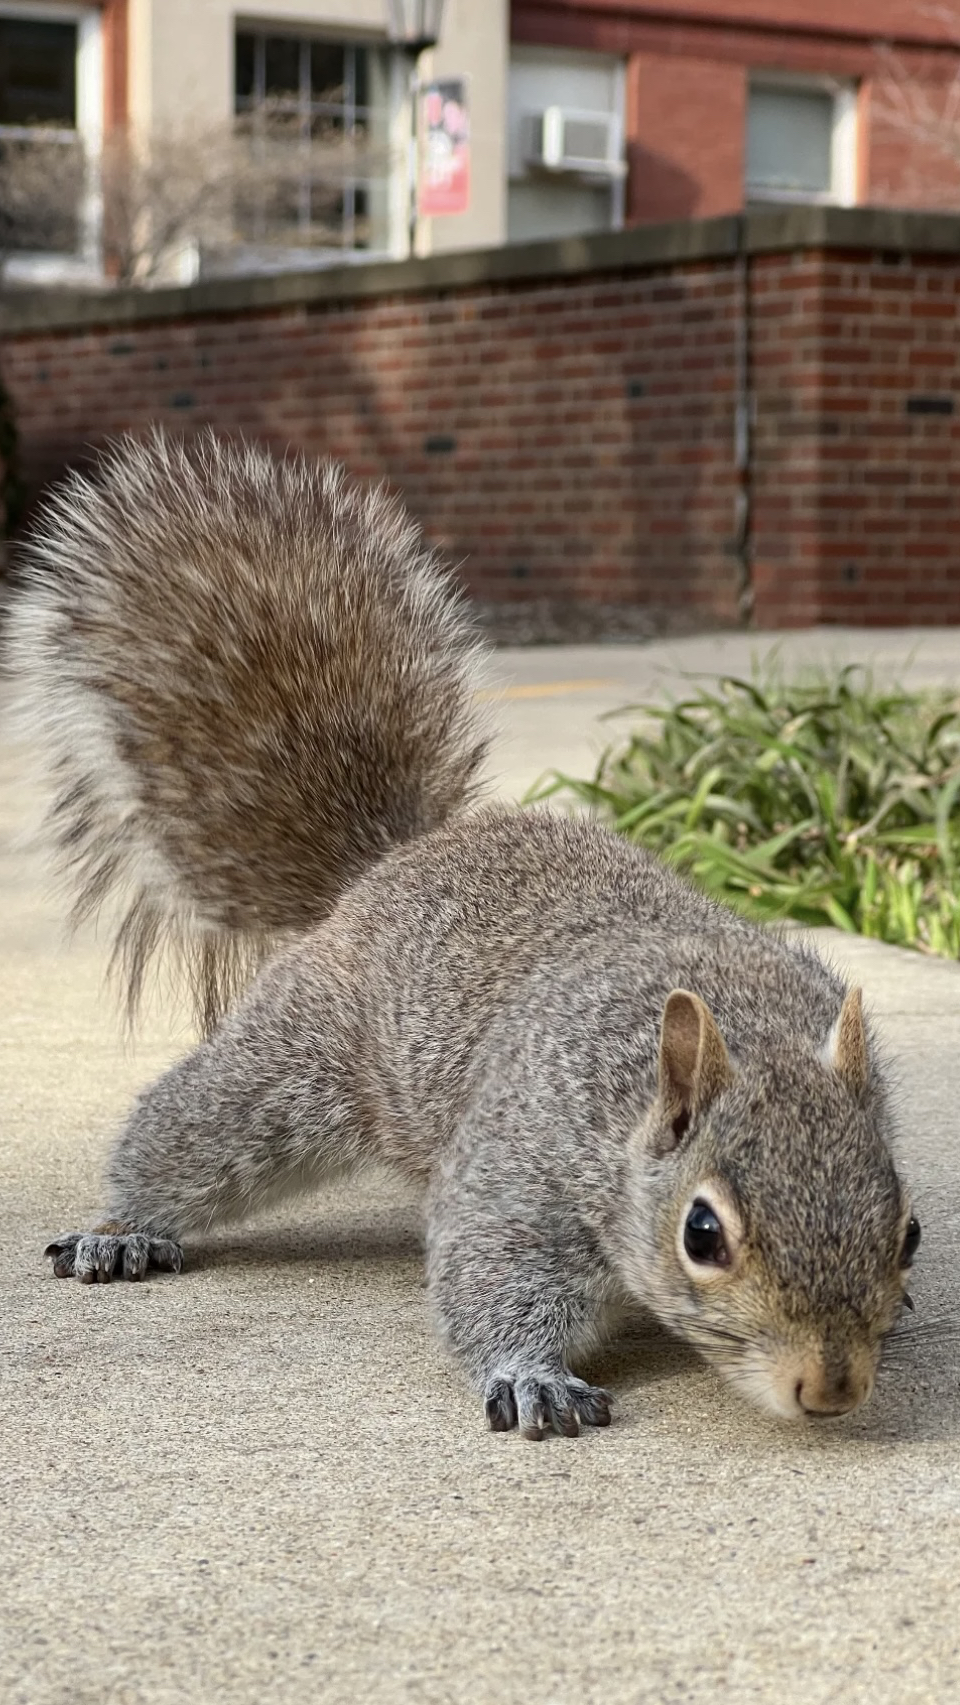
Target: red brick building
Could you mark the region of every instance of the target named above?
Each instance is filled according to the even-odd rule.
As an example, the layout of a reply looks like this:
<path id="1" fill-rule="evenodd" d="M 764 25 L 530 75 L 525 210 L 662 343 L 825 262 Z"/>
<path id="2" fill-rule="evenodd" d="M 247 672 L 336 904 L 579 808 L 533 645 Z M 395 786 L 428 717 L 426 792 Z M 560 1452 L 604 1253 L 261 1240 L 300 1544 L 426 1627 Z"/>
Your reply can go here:
<path id="1" fill-rule="evenodd" d="M 628 171 L 624 212 L 626 223 L 728 213 L 748 203 L 777 200 L 960 209 L 960 148 L 951 156 L 951 135 L 960 125 L 947 110 L 951 88 L 960 74 L 960 0 L 925 6 L 921 0 L 513 0 L 511 30 L 515 54 L 544 49 L 607 57 L 625 64 L 624 117 Z"/>
<path id="2" fill-rule="evenodd" d="M 472 148 L 470 205 L 457 214 L 420 218 L 416 244 L 420 254 L 617 230 L 624 225 L 726 213 L 769 201 L 960 209 L 960 29 L 960 0 L 458 0 L 449 0 L 437 48 L 422 58 L 423 76 L 468 76 Z M 316 123 L 375 141 L 366 165 L 346 175 L 342 194 L 317 200 L 298 145 L 290 154 L 289 182 L 235 224 L 233 254 L 220 255 L 207 218 L 187 220 L 152 271 L 169 282 L 275 265 L 326 264 L 344 254 L 401 258 L 409 252 L 408 155 L 396 142 L 409 136 L 409 68 L 402 51 L 388 42 L 386 0 L 262 0 L 248 8 L 223 0 L 0 0 L 0 150 L 29 141 L 64 165 L 50 175 L 57 187 L 85 159 L 86 177 L 66 215 L 38 221 L 31 197 L 16 241 L 5 238 L 4 279 L 22 284 L 99 282 L 118 273 L 116 147 L 109 165 L 109 140 L 125 130 L 163 142 L 185 125 L 207 140 L 277 103 L 302 139 Z"/>

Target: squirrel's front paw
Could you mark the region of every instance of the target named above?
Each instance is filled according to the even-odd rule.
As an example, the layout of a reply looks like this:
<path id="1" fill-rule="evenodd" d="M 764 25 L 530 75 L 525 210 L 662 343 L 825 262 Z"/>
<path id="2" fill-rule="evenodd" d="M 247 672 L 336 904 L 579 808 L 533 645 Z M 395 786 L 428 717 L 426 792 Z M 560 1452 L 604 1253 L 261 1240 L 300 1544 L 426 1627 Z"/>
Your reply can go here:
<path id="1" fill-rule="evenodd" d="M 162 1238 L 155 1238 L 133 1229 L 103 1228 L 86 1233 L 66 1233 L 46 1246 L 44 1255 L 52 1260 L 54 1275 L 59 1278 L 75 1277 L 82 1283 L 108 1283 L 111 1279 L 142 1280 L 150 1268 L 178 1273 L 182 1265 L 182 1250 L 176 1242 Z"/>
<path id="2" fill-rule="evenodd" d="M 578 1436 L 581 1425 L 604 1427 L 610 1425 L 610 1394 L 565 1372 L 561 1375 L 546 1377 L 531 1375 L 510 1379 L 495 1377 L 488 1383 L 485 1393 L 485 1409 L 491 1431 L 507 1431 L 518 1426 L 523 1438 L 541 1440 L 549 1430 L 570 1437 Z"/>

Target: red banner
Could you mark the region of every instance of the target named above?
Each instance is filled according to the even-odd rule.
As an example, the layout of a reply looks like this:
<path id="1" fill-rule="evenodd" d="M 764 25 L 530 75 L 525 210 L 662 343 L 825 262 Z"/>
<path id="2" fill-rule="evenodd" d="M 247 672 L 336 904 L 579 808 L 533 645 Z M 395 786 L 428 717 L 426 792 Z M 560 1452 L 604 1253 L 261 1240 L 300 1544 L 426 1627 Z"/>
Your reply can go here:
<path id="1" fill-rule="evenodd" d="M 463 213 L 468 210 L 470 190 L 470 146 L 466 83 L 463 78 L 441 80 L 422 86 L 419 93 L 419 124 L 420 158 L 417 201 L 418 214 L 425 216 Z"/>

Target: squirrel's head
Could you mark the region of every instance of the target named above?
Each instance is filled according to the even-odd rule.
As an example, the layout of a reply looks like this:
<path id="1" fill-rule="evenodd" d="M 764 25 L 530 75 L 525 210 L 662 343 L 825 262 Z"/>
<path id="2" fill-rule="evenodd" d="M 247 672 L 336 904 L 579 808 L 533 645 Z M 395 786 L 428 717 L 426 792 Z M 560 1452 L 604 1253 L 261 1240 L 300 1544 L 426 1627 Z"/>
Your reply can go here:
<path id="1" fill-rule="evenodd" d="M 902 1312 L 906 1279 L 921 1234 L 888 1148 L 883 1095 L 873 1079 L 859 989 L 846 996 L 839 1018 L 820 1048 L 773 1047 L 761 1064 L 732 1059 L 710 1011 L 696 995 L 676 989 L 666 1001 L 661 1027 L 658 1098 L 639 1136 L 642 1150 L 636 1212 L 655 1216 L 635 1245 L 637 1287 L 665 1323 L 687 1339 L 750 1400 L 785 1418 L 836 1416 L 854 1411 L 872 1392 L 882 1341 Z"/>

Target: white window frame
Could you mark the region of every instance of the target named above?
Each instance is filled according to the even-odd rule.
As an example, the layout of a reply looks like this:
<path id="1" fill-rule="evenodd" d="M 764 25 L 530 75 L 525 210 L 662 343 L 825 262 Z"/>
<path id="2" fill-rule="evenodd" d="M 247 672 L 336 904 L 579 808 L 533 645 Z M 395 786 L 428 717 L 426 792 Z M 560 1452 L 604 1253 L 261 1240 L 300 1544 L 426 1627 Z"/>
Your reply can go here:
<path id="1" fill-rule="evenodd" d="M 103 207 L 99 165 L 103 139 L 104 81 L 102 16 L 100 8 L 77 3 L 32 3 L 28 0 L 0 0 L 0 18 L 41 22 L 65 22 L 77 24 L 76 101 L 76 134 L 82 143 L 90 169 L 80 212 L 80 249 L 65 254 L 20 252 L 7 258 L 2 275 L 12 282 L 48 284 L 98 284 L 103 282 L 102 243 Z M 0 140 L 7 134 L 26 139 L 30 131 L 0 125 Z"/>
<path id="2" fill-rule="evenodd" d="M 398 60 L 403 56 L 390 53 L 386 37 L 346 25 L 338 29 L 332 22 L 237 13 L 233 18 L 232 50 L 235 55 L 237 37 L 242 34 L 263 38 L 279 37 L 298 42 L 302 62 L 304 51 L 311 43 L 328 43 L 344 50 L 365 50 L 386 55 L 386 76 L 388 95 L 387 130 L 392 142 L 396 117 L 403 100 L 404 88 L 397 83 Z M 338 245 L 299 247 L 295 244 L 282 245 L 256 240 L 238 245 L 233 263 L 241 270 L 287 270 L 293 265 L 307 269 L 385 259 L 404 252 L 401 239 L 398 246 L 393 191 L 398 177 L 403 188 L 404 175 L 391 170 L 388 191 L 387 242 L 360 248 L 353 242 Z M 343 228 L 355 236 L 356 219 L 354 198 L 358 189 L 368 189 L 368 183 L 358 178 L 351 183 L 350 206 L 344 215 Z M 325 104 L 314 100 L 302 81 L 299 94 L 291 99 L 302 115 Z M 256 112 L 256 95 L 243 107 L 238 106 L 235 83 L 231 97 L 235 119 L 244 111 Z M 364 110 L 351 103 L 345 112 L 371 111 L 369 104 Z M 301 80 L 306 76 L 301 63 Z"/>
<path id="3" fill-rule="evenodd" d="M 627 177 L 625 144 L 626 134 L 626 79 L 627 67 L 625 59 L 620 58 L 614 72 L 614 90 L 615 116 L 618 124 L 625 169 L 613 177 L 611 184 L 611 229 L 622 230 L 625 222 Z"/>
<path id="4" fill-rule="evenodd" d="M 744 192 L 747 203 L 767 201 L 784 203 L 853 206 L 857 204 L 859 124 L 859 89 L 855 83 L 831 77 L 797 73 L 769 72 L 759 69 L 749 74 L 747 102 L 753 89 L 827 93 L 833 99 L 833 118 L 831 136 L 831 186 L 823 193 L 753 185 L 745 176 Z"/>

